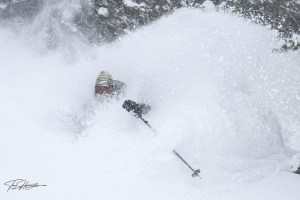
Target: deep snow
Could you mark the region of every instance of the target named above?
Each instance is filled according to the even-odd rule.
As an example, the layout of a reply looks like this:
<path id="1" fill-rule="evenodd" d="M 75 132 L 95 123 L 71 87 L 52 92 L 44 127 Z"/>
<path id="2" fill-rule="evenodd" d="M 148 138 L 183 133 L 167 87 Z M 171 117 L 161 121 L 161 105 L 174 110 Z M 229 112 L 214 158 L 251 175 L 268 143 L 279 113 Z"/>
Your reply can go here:
<path id="1" fill-rule="evenodd" d="M 100 47 L 90 47 L 71 33 L 60 30 L 54 19 L 49 19 L 46 11 L 30 26 L 23 27 L 21 36 L 6 28 L 0 28 L 0 90 L 1 152 L 0 179 L 3 183 L 13 179 L 22 178 L 48 186 L 44 188 L 35 188 L 29 191 L 6 191 L 7 186 L 1 185 L 0 199 L 163 199 L 299 199 L 300 176 L 290 173 L 294 164 L 299 163 L 300 127 L 300 88 L 299 52 L 271 53 L 280 43 L 273 32 L 263 27 L 246 22 L 240 18 L 211 10 L 181 9 L 170 16 L 124 37 L 114 44 Z M 94 100 L 93 93 L 94 81 L 101 70 L 109 70 L 114 78 L 126 82 L 128 86 L 127 95 L 120 100 L 101 105 Z M 146 126 L 121 108 L 123 100 L 128 98 L 150 104 L 153 110 L 146 118 L 159 133 L 154 137 Z M 61 46 L 56 50 L 47 50 L 44 23 L 51 23 L 56 28 Z M 200 168 L 202 180 L 191 178 L 191 171 L 171 153 L 174 148 L 195 168 Z"/>

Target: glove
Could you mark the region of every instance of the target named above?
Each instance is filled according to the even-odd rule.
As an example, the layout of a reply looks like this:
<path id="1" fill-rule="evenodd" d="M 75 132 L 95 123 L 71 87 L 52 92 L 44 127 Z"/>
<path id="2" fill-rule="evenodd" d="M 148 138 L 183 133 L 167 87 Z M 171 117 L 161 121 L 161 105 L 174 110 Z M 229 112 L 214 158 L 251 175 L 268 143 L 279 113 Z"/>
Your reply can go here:
<path id="1" fill-rule="evenodd" d="M 129 112 L 131 111 L 136 115 L 134 116 L 141 117 L 143 116 L 141 115 L 144 115 L 148 113 L 151 109 L 151 107 L 149 105 L 145 104 L 139 104 L 131 100 L 125 100 L 122 106 L 123 108 Z"/>

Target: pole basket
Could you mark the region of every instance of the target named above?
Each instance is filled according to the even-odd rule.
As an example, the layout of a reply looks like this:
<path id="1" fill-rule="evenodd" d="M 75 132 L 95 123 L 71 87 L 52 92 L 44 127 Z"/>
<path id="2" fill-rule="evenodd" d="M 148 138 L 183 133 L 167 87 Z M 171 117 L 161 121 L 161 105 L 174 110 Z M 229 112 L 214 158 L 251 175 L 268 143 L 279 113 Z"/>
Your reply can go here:
<path id="1" fill-rule="evenodd" d="M 200 169 L 197 169 L 197 171 L 196 169 L 192 175 L 193 179 L 194 178 L 198 176 L 201 177 L 199 176 L 200 172 Z"/>

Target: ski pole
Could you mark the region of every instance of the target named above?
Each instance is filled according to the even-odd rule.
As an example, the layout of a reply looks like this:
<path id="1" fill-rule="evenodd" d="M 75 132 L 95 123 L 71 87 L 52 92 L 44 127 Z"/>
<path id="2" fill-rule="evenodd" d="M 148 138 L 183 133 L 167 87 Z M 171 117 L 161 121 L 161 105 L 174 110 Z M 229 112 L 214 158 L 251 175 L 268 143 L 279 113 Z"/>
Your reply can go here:
<path id="1" fill-rule="evenodd" d="M 199 176 L 200 170 L 201 169 L 194 170 L 181 156 L 174 150 L 173 149 L 174 154 L 184 162 L 193 172 L 192 176 L 193 178 L 197 176 L 201 179 L 203 179 Z"/>
<path id="2" fill-rule="evenodd" d="M 155 135 L 156 133 L 155 129 L 152 128 L 148 121 L 147 121 L 141 116 L 138 117 L 154 132 Z"/>

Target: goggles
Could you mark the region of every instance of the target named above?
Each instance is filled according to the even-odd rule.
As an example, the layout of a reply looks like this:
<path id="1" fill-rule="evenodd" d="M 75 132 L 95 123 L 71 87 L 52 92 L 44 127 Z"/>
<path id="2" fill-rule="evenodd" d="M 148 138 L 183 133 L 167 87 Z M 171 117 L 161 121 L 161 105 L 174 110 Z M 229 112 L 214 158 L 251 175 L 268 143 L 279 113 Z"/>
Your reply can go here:
<path id="1" fill-rule="evenodd" d="M 106 86 L 95 86 L 95 93 L 101 94 L 106 93 L 110 93 L 112 91 L 113 87 L 112 85 L 108 85 Z"/>

